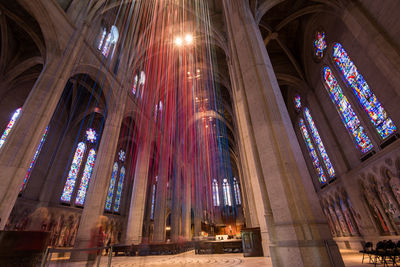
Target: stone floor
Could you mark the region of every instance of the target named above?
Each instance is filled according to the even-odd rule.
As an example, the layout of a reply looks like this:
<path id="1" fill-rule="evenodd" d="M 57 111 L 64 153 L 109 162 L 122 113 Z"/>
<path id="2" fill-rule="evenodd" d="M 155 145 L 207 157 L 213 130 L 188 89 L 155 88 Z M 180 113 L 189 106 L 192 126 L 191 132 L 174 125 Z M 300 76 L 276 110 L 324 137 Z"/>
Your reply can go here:
<path id="1" fill-rule="evenodd" d="M 225 254 L 203 255 L 196 255 L 193 250 L 179 255 L 161 256 L 133 257 L 114 257 L 112 260 L 112 267 L 144 266 L 183 267 L 194 267 L 217 266 L 230 266 L 251 267 L 272 266 L 272 264 L 268 262 L 266 258 L 260 257 L 245 258 L 240 254 Z M 341 250 L 346 267 L 363 267 L 374 266 L 371 264 L 366 263 L 361 264 L 362 255 L 356 251 L 346 250 Z M 78 266 L 84 266 L 86 263 L 70 263 L 52 262 L 49 266 L 54 267 L 69 266 L 73 267 Z M 100 266 L 107 267 L 107 257 L 102 257 Z"/>

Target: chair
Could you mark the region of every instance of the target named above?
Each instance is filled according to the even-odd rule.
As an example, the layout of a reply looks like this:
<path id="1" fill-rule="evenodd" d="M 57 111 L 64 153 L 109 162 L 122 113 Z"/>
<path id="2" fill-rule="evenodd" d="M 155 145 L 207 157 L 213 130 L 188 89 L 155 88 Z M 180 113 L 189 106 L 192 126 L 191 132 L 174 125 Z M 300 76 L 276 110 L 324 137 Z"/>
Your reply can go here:
<path id="1" fill-rule="evenodd" d="M 369 258 L 369 263 L 373 262 L 372 261 L 372 257 L 371 257 L 373 250 L 373 246 L 372 242 L 368 242 L 364 244 L 363 250 L 360 251 L 360 253 L 363 253 L 362 263 L 363 263 L 365 255 L 367 255 Z"/>

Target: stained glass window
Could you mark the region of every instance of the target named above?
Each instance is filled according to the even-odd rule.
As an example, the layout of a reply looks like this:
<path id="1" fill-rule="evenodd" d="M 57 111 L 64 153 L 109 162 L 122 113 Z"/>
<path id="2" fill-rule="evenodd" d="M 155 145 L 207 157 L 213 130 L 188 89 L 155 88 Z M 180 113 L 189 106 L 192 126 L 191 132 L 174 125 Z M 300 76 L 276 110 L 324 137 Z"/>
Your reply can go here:
<path id="1" fill-rule="evenodd" d="M 118 184 L 115 201 L 114 206 L 114 211 L 117 212 L 118 212 L 120 207 L 120 203 L 122 192 L 124 182 L 125 174 L 125 168 L 123 165 L 120 170 L 120 178 Z"/>
<path id="2" fill-rule="evenodd" d="M 332 72 L 329 67 L 325 67 L 323 73 L 324 80 L 332 100 L 336 106 L 345 126 L 354 138 L 355 141 L 362 153 L 365 153 L 369 151 L 373 148 L 373 144 L 367 135 L 357 116 L 348 100 L 344 94 Z"/>
<path id="3" fill-rule="evenodd" d="M 87 141 L 89 141 L 91 143 L 95 143 L 97 139 L 97 137 L 96 133 L 93 129 L 89 128 L 86 132 L 86 137 Z"/>
<path id="4" fill-rule="evenodd" d="M 295 103 L 295 106 L 297 110 L 300 110 L 302 105 L 301 103 L 301 99 L 300 95 L 296 95 L 294 99 Z"/>
<path id="5" fill-rule="evenodd" d="M 105 40 L 104 45 L 102 50 L 102 54 L 107 58 L 111 50 L 112 46 L 116 44 L 119 38 L 119 33 L 117 27 L 113 25 Z"/>
<path id="6" fill-rule="evenodd" d="M 227 179 L 223 179 L 223 185 L 222 183 L 223 188 L 224 200 L 224 204 L 227 206 L 232 206 L 232 201 L 231 190 L 230 185 Z"/>
<path id="7" fill-rule="evenodd" d="M 233 178 L 234 191 L 236 203 L 237 205 L 241 205 L 241 200 L 240 189 L 239 184 L 236 178 Z"/>
<path id="8" fill-rule="evenodd" d="M 101 50 L 102 47 L 107 34 L 107 32 L 105 28 L 103 28 L 103 31 L 102 31 L 100 39 L 98 45 L 98 50 Z"/>
<path id="9" fill-rule="evenodd" d="M 214 179 L 212 184 L 213 196 L 213 202 L 214 206 L 220 206 L 219 194 L 218 183 L 216 179 Z"/>
<path id="10" fill-rule="evenodd" d="M 47 137 L 48 127 L 46 127 L 45 131 L 39 144 L 29 167 L 24 179 L 23 183 L 21 187 L 21 191 L 23 190 L 27 183 L 30 177 L 31 173 L 32 170 L 36 162 L 36 160 L 38 156 L 39 155 L 46 138 Z"/>
<path id="11" fill-rule="evenodd" d="M 68 176 L 66 182 L 61 198 L 62 201 L 66 202 L 70 202 L 74 188 L 81 164 L 83 156 L 85 152 L 86 148 L 86 146 L 84 142 L 80 142 L 82 143 L 79 143 L 74 155 L 73 159 Z"/>
<path id="12" fill-rule="evenodd" d="M 135 75 L 134 79 L 134 83 L 132 89 L 132 94 L 135 95 L 136 95 L 136 92 L 138 84 L 138 75 Z"/>
<path id="13" fill-rule="evenodd" d="M 299 124 L 300 124 L 300 128 L 308 150 L 314 167 L 318 176 L 320 183 L 326 183 L 326 177 L 322 167 L 320 163 L 316 152 L 311 141 L 308 131 L 306 127 L 303 119 L 300 119 Z"/>
<path id="14" fill-rule="evenodd" d="M 326 37 L 324 32 L 316 32 L 315 37 L 314 45 L 315 49 L 315 54 L 318 58 L 322 58 L 324 56 L 324 52 L 327 47 L 326 41 L 325 38 Z"/>
<path id="15" fill-rule="evenodd" d="M 126 158 L 126 154 L 125 151 L 121 150 L 120 150 L 118 154 L 119 158 L 120 161 L 123 162 L 124 162 Z"/>
<path id="16" fill-rule="evenodd" d="M 18 108 L 14 113 L 5 130 L 2 136 L 1 135 L 0 144 L 0 148 L 2 147 L 5 142 L 6 139 L 13 127 L 18 118 L 19 118 L 22 108 Z"/>
<path id="17" fill-rule="evenodd" d="M 156 192 L 156 184 L 153 184 L 152 193 L 151 211 L 150 217 L 152 221 L 154 218 L 155 202 Z"/>
<path id="18" fill-rule="evenodd" d="M 143 70 L 142 72 L 141 70 L 140 75 L 139 84 L 140 92 L 139 92 L 141 100 L 143 97 L 144 89 L 144 85 L 146 80 L 146 76 Z"/>
<path id="19" fill-rule="evenodd" d="M 327 153 L 325 148 L 318 131 L 315 125 L 314 121 L 308 108 L 306 107 L 304 113 L 305 111 L 305 117 L 311 130 L 311 133 L 315 143 L 322 158 L 327 171 L 330 177 L 334 177 L 335 175 L 335 171 Z"/>
<path id="20" fill-rule="evenodd" d="M 384 109 L 380 102 L 371 90 L 369 86 L 354 64 L 341 44 L 335 43 L 333 51 L 333 58 L 340 70 L 343 74 L 347 82 L 352 89 L 358 100 L 366 112 L 381 138 L 385 139 L 386 138 L 396 131 L 396 127 Z"/>
<path id="21" fill-rule="evenodd" d="M 112 176 L 110 182 L 110 183 L 106 200 L 105 209 L 109 211 L 111 210 L 112 203 L 115 186 L 115 182 L 118 174 L 118 164 L 116 161 L 113 166 Z"/>
<path id="22" fill-rule="evenodd" d="M 95 163 L 96 153 L 94 149 L 91 149 L 88 156 L 85 167 L 82 177 L 79 189 L 77 193 L 76 199 L 75 203 L 78 205 L 82 205 L 84 204 L 87 191 L 92 173 L 94 164 Z"/>

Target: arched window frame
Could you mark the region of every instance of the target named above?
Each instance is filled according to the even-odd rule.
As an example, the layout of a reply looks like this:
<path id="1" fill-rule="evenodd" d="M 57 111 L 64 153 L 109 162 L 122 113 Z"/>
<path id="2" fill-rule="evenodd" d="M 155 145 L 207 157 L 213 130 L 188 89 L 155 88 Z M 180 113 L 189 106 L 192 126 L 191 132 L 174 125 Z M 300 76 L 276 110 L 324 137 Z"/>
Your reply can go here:
<path id="1" fill-rule="evenodd" d="M 79 142 L 76 147 L 65 184 L 60 198 L 61 202 L 67 204 L 71 204 L 72 199 L 75 199 L 74 204 L 79 207 L 85 206 L 84 204 L 93 169 L 96 159 L 96 144 L 98 136 L 96 132 L 92 128 L 88 128 L 85 133 L 84 141 Z M 81 167 L 84 162 L 85 166 L 83 172 Z M 79 188 L 76 188 L 76 186 L 79 182 Z"/>
<path id="2" fill-rule="evenodd" d="M 12 130 L 20 115 L 22 110 L 22 108 L 18 108 L 18 109 L 14 111 L 13 115 L 12 115 L 10 120 L 5 129 L 0 139 L 0 149 L 6 141 L 6 140 L 8 136 Z"/>
<path id="3" fill-rule="evenodd" d="M 397 128 L 379 100 L 358 69 L 355 63 L 354 63 L 341 43 L 336 42 L 332 44 L 331 60 L 337 71 L 342 79 L 345 87 L 348 88 L 357 105 L 365 112 L 369 122 L 373 127 L 381 140 L 386 140 L 397 132 Z"/>
<path id="4" fill-rule="evenodd" d="M 369 133 L 365 127 L 362 118 L 361 120 L 353 105 L 348 98 L 346 93 L 340 85 L 332 69 L 329 66 L 325 65 L 322 68 L 322 83 L 335 107 L 346 129 L 354 143 L 356 147 L 360 152 L 362 156 L 366 155 L 370 153 L 374 153 L 374 148 L 373 139 L 371 139 Z M 329 73 L 331 78 L 328 83 L 326 74 Z"/>
<path id="5" fill-rule="evenodd" d="M 152 192 L 151 205 L 150 216 L 150 220 L 154 220 L 155 205 L 156 195 L 157 188 L 158 176 L 157 177 L 156 175 L 155 180 L 152 185 Z"/>
<path id="6" fill-rule="evenodd" d="M 26 174 L 20 190 L 22 192 L 25 188 L 30 178 L 31 174 L 32 171 L 36 163 L 36 161 L 46 140 L 48 133 L 49 126 L 47 126 L 40 142 L 37 148 L 33 158 Z"/>
<path id="7" fill-rule="evenodd" d="M 220 206 L 219 191 L 218 181 L 215 178 L 212 183 L 213 202 L 214 207 L 218 207 Z"/>
<path id="8" fill-rule="evenodd" d="M 227 178 L 224 178 L 223 181 L 222 185 L 224 200 L 224 205 L 227 206 L 232 206 L 232 199 L 231 186 Z"/>
<path id="9" fill-rule="evenodd" d="M 119 149 L 117 154 L 116 159 L 113 165 L 112 173 L 109 185 L 104 211 L 108 212 L 112 212 L 119 213 L 120 211 L 120 207 L 124 186 L 126 175 L 125 160 L 126 162 L 126 153 L 124 149 Z"/>
<path id="10" fill-rule="evenodd" d="M 306 102 L 297 92 L 294 96 L 294 107 L 297 113 L 299 129 L 301 135 L 304 142 L 316 176 L 318 180 L 321 185 L 325 185 L 329 177 L 331 179 L 335 178 L 336 173 L 334 169 L 331 161 L 326 150 L 321 137 L 318 130 L 315 122 L 311 115 L 311 110 L 307 107 Z M 303 122 L 306 132 L 303 132 L 301 120 Z M 321 164 L 322 161 L 325 164 Z M 300 105 L 296 104 L 300 103 Z"/>
<path id="11" fill-rule="evenodd" d="M 242 204 L 241 197 L 241 193 L 240 186 L 236 178 L 234 176 L 233 181 L 233 182 L 235 198 L 236 205 L 240 205 Z"/>
<path id="12" fill-rule="evenodd" d="M 303 118 L 299 118 L 298 123 L 300 130 L 300 132 L 302 136 L 306 146 L 313 166 L 319 181 L 322 184 L 326 184 L 327 181 L 324 169 L 323 169 L 321 164 L 317 153 L 315 149 L 309 133 Z"/>
<path id="13" fill-rule="evenodd" d="M 119 33 L 118 28 L 114 25 L 112 25 L 109 29 L 108 31 L 106 27 L 102 27 L 100 33 L 100 37 L 97 45 L 97 49 L 100 51 L 103 56 L 107 58 L 111 55 L 111 57 L 113 56 L 115 48 L 119 38 Z"/>

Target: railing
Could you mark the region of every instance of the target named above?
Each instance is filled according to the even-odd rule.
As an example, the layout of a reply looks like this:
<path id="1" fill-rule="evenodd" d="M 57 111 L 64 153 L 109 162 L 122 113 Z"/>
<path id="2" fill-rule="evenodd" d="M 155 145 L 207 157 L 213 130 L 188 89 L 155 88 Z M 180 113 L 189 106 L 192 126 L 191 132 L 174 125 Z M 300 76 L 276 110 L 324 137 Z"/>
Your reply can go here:
<path id="1" fill-rule="evenodd" d="M 113 246 L 107 246 L 107 247 L 85 248 L 80 249 L 72 248 L 68 249 L 60 248 L 47 248 L 42 258 L 42 261 L 40 267 L 44 267 L 49 266 L 49 265 L 51 261 L 51 255 L 54 253 L 71 253 L 71 256 L 73 253 L 80 252 L 86 252 L 89 254 L 97 254 L 95 258 L 95 263 L 97 267 L 99 267 L 103 250 L 107 250 L 108 256 L 107 267 L 111 267 L 113 248 Z M 91 251 L 95 251 L 91 253 L 89 253 Z"/>

